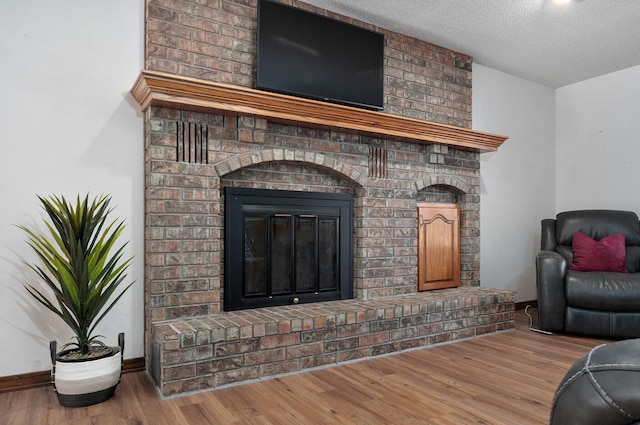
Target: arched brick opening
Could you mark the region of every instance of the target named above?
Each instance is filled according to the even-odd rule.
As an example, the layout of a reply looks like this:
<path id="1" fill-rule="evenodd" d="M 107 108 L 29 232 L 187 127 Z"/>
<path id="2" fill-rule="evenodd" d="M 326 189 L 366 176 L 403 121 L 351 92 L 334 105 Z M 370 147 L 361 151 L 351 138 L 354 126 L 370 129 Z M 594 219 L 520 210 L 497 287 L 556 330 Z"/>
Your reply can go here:
<path id="1" fill-rule="evenodd" d="M 338 176 L 357 187 L 365 186 L 368 178 L 364 171 L 345 163 L 335 158 L 329 153 L 312 152 L 299 149 L 275 148 L 268 148 L 264 149 L 256 150 L 237 155 L 214 164 L 214 167 L 219 177 L 223 177 L 242 168 L 249 167 L 271 162 L 292 162 L 308 164 L 312 166 Z"/>

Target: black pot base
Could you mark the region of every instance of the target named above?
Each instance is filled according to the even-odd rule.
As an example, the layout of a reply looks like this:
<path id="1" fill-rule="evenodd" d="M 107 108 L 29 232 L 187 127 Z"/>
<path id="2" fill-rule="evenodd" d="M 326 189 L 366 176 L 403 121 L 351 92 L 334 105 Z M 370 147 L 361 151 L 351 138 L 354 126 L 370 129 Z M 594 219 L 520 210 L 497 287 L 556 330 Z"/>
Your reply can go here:
<path id="1" fill-rule="evenodd" d="M 117 384 L 112 387 L 96 392 L 84 394 L 68 395 L 57 393 L 58 400 L 61 405 L 65 407 L 82 407 L 97 404 L 105 401 L 109 399 L 114 395 L 117 385 Z"/>

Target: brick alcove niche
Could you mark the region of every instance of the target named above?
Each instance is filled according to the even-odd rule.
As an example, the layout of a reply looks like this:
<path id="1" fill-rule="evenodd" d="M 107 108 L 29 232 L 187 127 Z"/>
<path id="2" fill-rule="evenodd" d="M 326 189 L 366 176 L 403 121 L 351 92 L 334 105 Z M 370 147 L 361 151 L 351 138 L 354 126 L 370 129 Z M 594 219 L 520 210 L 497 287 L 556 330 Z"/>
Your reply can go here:
<path id="1" fill-rule="evenodd" d="M 405 350 L 513 329 L 515 294 L 480 286 L 480 149 L 441 141 L 439 135 L 420 140 L 367 131 L 272 118 L 268 113 L 244 113 L 242 109 L 225 111 L 215 99 L 208 108 L 198 95 L 186 100 L 171 87 L 160 98 L 133 88 L 134 97 L 143 106 L 145 125 L 145 340 L 147 367 L 162 397 L 218 388 Z M 224 187 L 235 187 L 353 194 L 354 200 L 353 281 L 355 299 L 223 312 L 224 250 Z M 183 77 L 251 88 L 255 75 L 255 1 L 190 1 L 146 0 L 146 69 Z M 382 117 L 401 117 L 427 124 L 433 122 L 447 132 L 471 133 L 471 57 L 379 28 L 385 35 L 385 111 Z M 417 206 L 419 202 L 452 203 L 460 205 L 461 287 L 417 293 Z M 296 1 L 293 5 L 326 14 L 321 10 Z"/>

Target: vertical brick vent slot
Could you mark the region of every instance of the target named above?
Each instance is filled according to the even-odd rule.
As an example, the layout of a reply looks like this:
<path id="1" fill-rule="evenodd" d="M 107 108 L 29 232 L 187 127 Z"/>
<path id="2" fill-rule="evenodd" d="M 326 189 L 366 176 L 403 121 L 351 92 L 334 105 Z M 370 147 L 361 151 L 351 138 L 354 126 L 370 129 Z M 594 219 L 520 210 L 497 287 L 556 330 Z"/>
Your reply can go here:
<path id="1" fill-rule="evenodd" d="M 370 146 L 369 151 L 369 176 L 373 178 L 381 179 L 387 178 L 387 151 L 386 147 L 382 146 Z"/>
<path id="2" fill-rule="evenodd" d="M 196 123 L 180 121 L 176 121 L 176 161 L 181 162 L 209 164 L 208 145 L 208 126 Z"/>

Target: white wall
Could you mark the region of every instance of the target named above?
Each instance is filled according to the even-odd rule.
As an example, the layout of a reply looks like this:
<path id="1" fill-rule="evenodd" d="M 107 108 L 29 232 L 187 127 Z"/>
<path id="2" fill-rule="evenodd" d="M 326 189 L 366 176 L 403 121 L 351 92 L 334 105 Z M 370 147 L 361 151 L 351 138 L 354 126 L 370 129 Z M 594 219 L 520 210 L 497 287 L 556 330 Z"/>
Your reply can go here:
<path id="1" fill-rule="evenodd" d="M 74 198 L 76 194 L 111 194 L 117 215 L 124 219 L 128 226 L 123 238 L 132 240 L 126 254 L 136 256 L 128 276 L 137 281 L 98 330 L 110 345 L 115 345 L 118 331 L 126 332 L 125 358 L 143 356 L 143 346 L 143 119 L 127 94 L 142 67 L 143 1 L 113 0 L 106 2 L 79 0 L 54 1 L 48 0 L 3 0 L 0 5 L 0 135 L 2 150 L 0 217 L 0 338 L 3 342 L 0 366 L 0 376 L 11 375 L 49 369 L 48 342 L 54 339 L 67 343 L 71 335 L 56 316 L 41 312 L 20 284 L 29 274 L 20 259 L 35 260 L 15 224 L 35 225 L 43 216 L 36 195 L 59 194 Z"/>
<path id="2" fill-rule="evenodd" d="M 556 137 L 557 155 L 556 186 L 556 211 L 593 208 L 598 209 L 625 209 L 640 213 L 640 65 L 628 69 L 557 89 L 557 124 Z"/>
<path id="3" fill-rule="evenodd" d="M 515 290 L 519 301 L 536 300 L 534 260 L 539 249 L 540 219 L 553 217 L 559 212 L 572 209 L 595 208 L 626 209 L 640 213 L 640 203 L 637 199 L 640 187 L 640 67 L 634 67 L 557 89 L 543 86 L 475 64 L 473 71 L 473 129 L 503 134 L 510 137 L 497 152 L 481 154 L 482 191 L 481 196 L 481 281 L 483 286 Z"/>
<path id="4" fill-rule="evenodd" d="M 500 134 L 510 137 L 496 152 L 481 153 L 481 286 L 517 291 L 517 301 L 537 300 L 534 261 L 540 245 L 540 220 L 555 215 L 555 187 L 555 104 L 554 89 L 475 64 L 473 70 L 473 129 Z"/>

